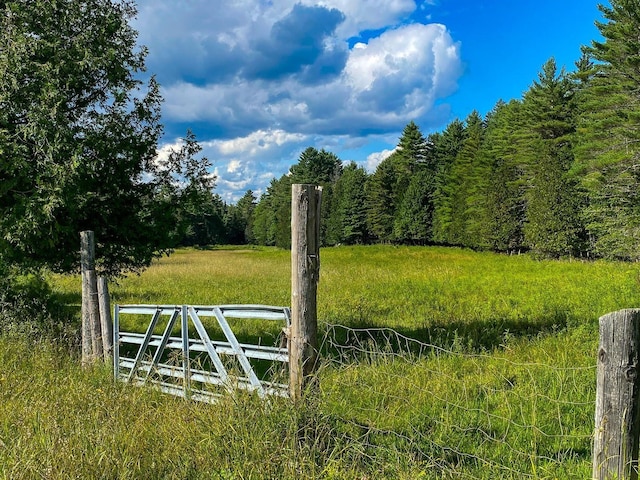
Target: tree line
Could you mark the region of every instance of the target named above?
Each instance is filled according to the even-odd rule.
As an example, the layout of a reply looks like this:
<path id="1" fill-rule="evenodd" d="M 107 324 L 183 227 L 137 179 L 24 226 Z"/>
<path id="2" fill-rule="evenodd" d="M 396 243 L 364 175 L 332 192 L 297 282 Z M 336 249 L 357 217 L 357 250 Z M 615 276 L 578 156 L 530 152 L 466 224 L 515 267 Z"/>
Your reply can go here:
<path id="1" fill-rule="evenodd" d="M 454 120 L 441 131 L 424 136 L 414 121 L 406 125 L 394 152 L 369 173 L 354 163 L 343 163 L 334 153 L 309 147 L 285 175 L 272 181 L 259 199 L 249 190 L 235 205 L 226 204 L 215 192 L 215 179 L 194 135 L 188 131 L 181 146 L 162 157 L 157 150 L 162 133 L 160 88 L 152 75 L 144 82 L 146 50 L 136 46 L 137 32 L 129 25 L 137 10 L 132 0 L 0 1 L 0 271 L 43 268 L 63 272 L 77 271 L 79 231 L 94 230 L 99 273 L 114 276 L 144 268 L 155 258 L 178 246 L 239 243 L 290 246 L 290 183 L 313 183 L 323 186 L 322 245 L 388 243 L 453 245 L 506 252 L 527 250 L 544 257 L 575 256 L 635 260 L 640 258 L 640 210 L 638 148 L 640 133 L 640 40 L 629 32 L 640 31 L 640 9 L 632 2 L 612 0 L 609 6 L 600 6 L 604 21 L 597 23 L 603 38 L 586 47 L 571 74 L 549 59 L 522 98 L 498 103 L 484 118 L 475 111 L 463 120 Z"/>
<path id="2" fill-rule="evenodd" d="M 345 164 L 331 152 L 308 147 L 286 175 L 273 180 L 258 200 L 249 190 L 237 205 L 243 213 L 241 221 L 245 242 L 288 248 L 290 240 L 290 184 L 311 183 L 323 186 L 322 227 L 321 238 L 323 245 L 381 243 L 440 244 L 503 252 L 528 251 L 540 257 L 570 256 L 630 260 L 640 260 L 640 170 L 638 142 L 640 135 L 640 73 L 640 40 L 627 32 L 640 30 L 640 10 L 628 2 L 612 1 L 610 7 L 599 6 L 606 21 L 597 24 L 605 40 L 584 48 L 574 72 L 568 73 L 551 58 L 542 67 L 538 77 L 520 99 L 497 103 L 484 118 L 475 111 L 462 121 L 456 118 L 442 131 L 424 136 L 414 121 L 405 126 L 396 149 L 370 174 L 353 162 Z"/>

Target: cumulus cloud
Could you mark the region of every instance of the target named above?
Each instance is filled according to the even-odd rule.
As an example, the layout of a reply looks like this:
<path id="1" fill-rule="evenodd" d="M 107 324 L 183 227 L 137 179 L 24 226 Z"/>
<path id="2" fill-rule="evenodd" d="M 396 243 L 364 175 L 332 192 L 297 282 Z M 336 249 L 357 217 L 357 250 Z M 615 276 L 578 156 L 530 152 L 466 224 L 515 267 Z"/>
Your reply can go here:
<path id="1" fill-rule="evenodd" d="M 310 0 L 304 0 L 306 4 L 318 4 L 337 9 L 344 13 L 345 19 L 339 27 L 337 33 L 344 38 L 358 36 L 362 31 L 379 29 L 392 25 L 396 25 L 404 18 L 416 9 L 416 5 L 414 0 L 369 0 L 365 2 L 361 2 L 350 0 L 324 0 L 320 1 Z"/>
<path id="2" fill-rule="evenodd" d="M 388 31 L 349 51 L 344 69 L 338 77 L 320 84 L 308 84 L 292 78 L 271 83 L 261 79 L 239 79 L 234 82 L 202 85 L 179 82 L 164 88 L 166 117 L 180 121 L 206 121 L 229 131 L 229 135 L 248 135 L 251 131 L 278 128 L 293 132 L 324 134 L 350 133 L 355 134 L 389 131 L 425 114 L 433 107 L 435 100 L 454 92 L 461 69 L 458 47 L 444 26 L 436 24 L 425 25 L 413 24 Z"/>
<path id="3" fill-rule="evenodd" d="M 309 137 L 301 134 L 289 133 L 282 130 L 258 130 L 246 136 L 225 140 L 212 140 L 202 142 L 203 154 L 214 162 L 216 166 L 215 171 L 217 178 L 217 189 L 225 201 L 231 203 L 237 201 L 249 188 L 258 196 L 273 176 L 281 176 L 291 164 L 295 162 L 300 153 L 310 141 Z"/>
<path id="4" fill-rule="evenodd" d="M 444 25 L 416 23 L 407 19 L 418 8 L 413 0 L 370 0 L 364 3 L 345 0 L 231 0 L 222 9 L 208 0 L 193 0 L 177 3 L 172 0 L 139 0 L 139 16 L 134 26 L 140 31 L 140 42 L 149 48 L 149 70 L 158 75 L 164 98 L 163 119 L 170 134 L 176 136 L 191 126 L 205 146 L 205 155 L 216 161 L 219 187 L 234 191 L 241 187 L 258 189 L 261 174 L 274 171 L 278 177 L 297 159 L 297 154 L 310 144 L 320 149 L 331 143 L 331 137 L 352 138 L 400 131 L 412 119 L 423 125 L 442 118 L 443 107 L 437 102 L 454 91 L 462 71 L 459 46 Z M 373 166 L 373 158 L 366 161 Z"/>
<path id="5" fill-rule="evenodd" d="M 369 173 L 373 173 L 376 169 L 378 165 L 396 151 L 396 148 L 392 149 L 386 149 L 382 151 L 372 153 L 368 155 L 365 164 L 365 168 Z"/>

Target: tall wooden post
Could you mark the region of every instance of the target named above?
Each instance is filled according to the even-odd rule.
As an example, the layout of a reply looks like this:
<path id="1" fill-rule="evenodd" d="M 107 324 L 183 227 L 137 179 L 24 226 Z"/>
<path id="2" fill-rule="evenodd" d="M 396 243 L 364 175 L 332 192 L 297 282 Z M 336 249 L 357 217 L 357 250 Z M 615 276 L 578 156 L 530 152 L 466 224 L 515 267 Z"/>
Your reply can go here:
<path id="1" fill-rule="evenodd" d="M 593 479 L 598 480 L 637 480 L 638 450 L 640 434 L 640 377 L 638 373 L 640 356 L 640 309 L 627 309 L 605 315 L 599 319 L 600 342 L 598 352 L 597 383 L 593 464 Z"/>
<path id="2" fill-rule="evenodd" d="M 295 401 L 299 401 L 311 382 L 315 382 L 315 373 L 318 355 L 317 326 L 317 285 L 319 277 L 320 212 L 322 188 L 314 185 L 293 184 L 292 189 L 292 206 L 291 229 L 292 235 L 291 256 L 292 278 L 291 301 L 291 328 L 289 334 L 289 342 L 290 396 Z"/>
<path id="3" fill-rule="evenodd" d="M 95 247 L 94 232 L 90 231 L 84 231 L 80 233 L 81 241 L 81 260 L 82 282 L 82 361 L 83 365 L 95 362 L 96 359 L 103 356 L 101 332 L 95 263 Z"/>

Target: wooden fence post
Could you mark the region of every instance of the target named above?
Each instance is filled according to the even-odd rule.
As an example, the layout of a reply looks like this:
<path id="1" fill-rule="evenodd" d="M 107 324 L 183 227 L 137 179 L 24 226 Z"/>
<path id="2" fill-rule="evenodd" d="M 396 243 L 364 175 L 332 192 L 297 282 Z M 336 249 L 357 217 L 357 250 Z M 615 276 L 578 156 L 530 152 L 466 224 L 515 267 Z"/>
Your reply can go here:
<path id="1" fill-rule="evenodd" d="M 640 309 L 627 309 L 605 315 L 599 319 L 600 342 L 598 351 L 597 384 L 593 462 L 593 479 L 598 480 L 636 480 L 638 476 L 638 450 L 640 434 L 640 375 L 638 375 L 640 346 Z"/>
<path id="2" fill-rule="evenodd" d="M 315 376 L 318 354 L 317 327 L 317 284 L 319 277 L 320 212 L 322 188 L 318 186 L 294 184 L 292 188 L 292 208 L 291 227 L 292 235 L 291 256 L 292 278 L 291 303 L 291 328 L 289 334 L 290 397 L 295 401 L 299 401 L 310 383 L 316 381 Z"/>
<path id="3" fill-rule="evenodd" d="M 94 232 L 90 231 L 84 231 L 80 233 L 81 241 L 81 260 L 82 282 L 82 364 L 86 365 L 103 356 L 97 285 L 95 266 L 95 247 Z"/>
<path id="4" fill-rule="evenodd" d="M 103 276 L 98 276 L 97 281 L 98 295 L 100 319 L 102 337 L 103 351 L 105 362 L 110 363 L 112 354 L 113 344 L 113 326 L 111 314 L 110 297 L 108 287 L 108 282 L 107 278 Z"/>

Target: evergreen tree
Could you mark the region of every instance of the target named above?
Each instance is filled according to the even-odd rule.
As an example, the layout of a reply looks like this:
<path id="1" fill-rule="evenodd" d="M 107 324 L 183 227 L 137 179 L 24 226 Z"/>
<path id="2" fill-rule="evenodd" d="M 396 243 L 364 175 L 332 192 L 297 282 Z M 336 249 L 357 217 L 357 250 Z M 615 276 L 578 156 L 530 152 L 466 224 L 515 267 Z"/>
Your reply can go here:
<path id="1" fill-rule="evenodd" d="M 521 157 L 524 122 L 521 102 L 513 100 L 508 103 L 499 102 L 489 116 L 481 154 L 489 166 L 489 176 L 486 187 L 486 203 L 484 216 L 485 227 L 482 231 L 481 244 L 498 251 L 517 251 L 524 248 L 524 235 L 523 231 L 526 204 L 525 197 L 526 186 L 524 166 Z"/>
<path id="2" fill-rule="evenodd" d="M 439 229 L 437 240 L 453 245 L 472 246 L 477 246 L 473 233 L 477 219 L 474 217 L 476 197 L 480 195 L 481 189 L 478 182 L 481 177 L 477 170 L 481 169 L 479 152 L 482 142 L 484 131 L 483 120 L 475 110 L 466 118 L 465 137 L 445 179 L 439 206 Z"/>
<path id="3" fill-rule="evenodd" d="M 333 188 L 335 183 L 339 178 L 342 172 L 342 162 L 336 155 L 323 149 L 319 150 L 309 146 L 300 156 L 297 164 L 293 165 L 290 170 L 291 174 L 290 183 L 312 184 L 322 186 L 320 237 L 321 244 L 326 244 L 327 229 L 330 213 L 333 207 Z"/>
<path id="4" fill-rule="evenodd" d="M 243 229 L 243 243 L 248 244 L 252 244 L 256 241 L 253 232 L 254 212 L 256 205 L 256 198 L 252 191 L 249 189 L 237 203 L 237 208 Z"/>
<path id="5" fill-rule="evenodd" d="M 173 212 L 163 199 L 155 196 L 160 188 L 154 161 L 158 139 L 162 130 L 159 120 L 161 100 L 157 83 L 152 79 L 144 86 L 138 76 L 145 68 L 145 50 L 136 46 L 136 33 L 128 23 L 137 14 L 133 2 L 126 0 L 61 0 L 52 2 L 16 0 L 0 2 L 0 160 L 0 255 L 4 261 L 35 267 L 47 266 L 60 271 L 72 271 L 79 268 L 77 251 L 80 230 L 95 230 L 97 264 L 102 273 L 117 275 L 130 270 L 138 271 L 173 246 Z"/>
<path id="6" fill-rule="evenodd" d="M 278 188 L 277 184 L 278 182 L 274 177 L 266 190 L 261 196 L 257 204 L 253 213 L 253 232 L 256 243 L 259 245 L 273 246 L 276 242 L 276 231 L 277 227 L 276 212 L 277 207 L 276 192 Z"/>
<path id="7" fill-rule="evenodd" d="M 530 186 L 527 193 L 527 219 L 524 230 L 526 243 L 536 254 L 555 257 L 578 253 L 580 249 L 579 203 L 574 182 L 568 175 L 573 163 L 573 149 L 570 136 L 575 132 L 575 104 L 573 100 L 574 84 L 563 70 L 558 73 L 554 58 L 545 63 L 538 79 L 525 94 L 523 103 L 528 121 L 528 125 L 533 135 L 531 139 L 531 151 L 535 156 L 530 165 Z"/>
<path id="8" fill-rule="evenodd" d="M 435 190 L 435 176 L 434 172 L 422 167 L 412 177 L 401 205 L 395 217 L 394 228 L 394 238 L 402 243 L 419 244 L 424 244 L 430 241 L 432 237 L 433 203 L 433 197 Z"/>
<path id="9" fill-rule="evenodd" d="M 428 158 L 428 145 L 426 140 L 416 123 L 412 121 L 404 128 L 395 151 L 392 157 L 396 171 L 396 184 L 394 188 L 394 203 L 399 208 L 403 201 L 403 197 L 407 190 L 413 175 L 420 167 L 424 167 Z"/>
<path id="10" fill-rule="evenodd" d="M 327 231 L 327 244 L 332 245 L 343 243 L 350 245 L 367 243 L 369 237 L 366 222 L 366 198 L 365 187 L 367 180 L 367 174 L 364 169 L 351 162 L 343 169 L 342 174 L 335 185 L 333 207 L 331 211 Z"/>
<path id="11" fill-rule="evenodd" d="M 638 147 L 640 138 L 640 73 L 638 69 L 640 62 L 640 8 L 637 3 L 624 0 L 610 0 L 610 6 L 599 5 L 605 21 L 596 23 L 604 41 L 595 41 L 583 51 L 594 60 L 593 71 L 589 81 L 589 85 L 581 98 L 583 110 L 578 129 L 579 147 L 577 151 L 587 205 L 584 211 L 584 216 L 592 251 L 597 255 L 612 258 L 640 260 L 640 152 Z"/>
<path id="12" fill-rule="evenodd" d="M 464 124 L 460 120 L 456 119 L 448 125 L 442 134 L 434 134 L 429 137 L 436 170 L 435 182 L 433 228 L 433 240 L 438 243 L 447 243 L 448 239 L 447 226 L 450 221 L 451 213 L 451 208 L 450 195 L 452 191 L 446 187 L 451 167 L 462 146 L 466 134 Z"/>
<path id="13" fill-rule="evenodd" d="M 395 152 L 379 164 L 375 171 L 369 178 L 366 185 L 367 209 L 367 227 L 374 238 L 381 242 L 391 242 L 393 239 L 393 229 L 396 205 L 395 202 L 395 191 L 397 184 L 397 172 L 394 159 Z"/>

